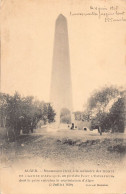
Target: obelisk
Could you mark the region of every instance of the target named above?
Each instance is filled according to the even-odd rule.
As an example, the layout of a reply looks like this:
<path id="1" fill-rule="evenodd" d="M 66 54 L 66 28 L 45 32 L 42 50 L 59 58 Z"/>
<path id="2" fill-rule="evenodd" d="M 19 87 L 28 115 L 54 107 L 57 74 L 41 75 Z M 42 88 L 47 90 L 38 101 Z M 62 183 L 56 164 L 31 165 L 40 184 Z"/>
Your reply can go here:
<path id="1" fill-rule="evenodd" d="M 65 17 L 61 14 L 60 14 L 57 19 L 55 25 L 54 45 L 53 52 L 52 72 L 51 85 L 51 92 L 50 96 L 51 98 L 51 102 L 56 113 L 56 119 L 55 117 L 56 122 L 60 123 L 60 117 L 61 111 L 63 108 L 68 109 L 71 113 L 72 111 L 72 92 L 71 75 L 70 62 L 69 49 L 68 32 L 67 25 L 67 21 Z"/>

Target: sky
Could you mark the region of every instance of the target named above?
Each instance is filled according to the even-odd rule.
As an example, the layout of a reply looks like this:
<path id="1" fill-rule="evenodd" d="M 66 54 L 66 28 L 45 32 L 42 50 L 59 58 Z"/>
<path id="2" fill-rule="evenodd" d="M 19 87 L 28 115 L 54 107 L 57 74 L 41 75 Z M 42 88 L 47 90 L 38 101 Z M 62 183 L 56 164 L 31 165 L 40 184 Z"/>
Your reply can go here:
<path id="1" fill-rule="evenodd" d="M 5 0 L 0 11 L 1 17 L 1 86 L 2 92 L 12 94 L 16 91 L 25 96 L 28 95 L 32 95 L 36 97 L 40 100 L 43 100 L 47 102 L 50 100 L 50 94 L 51 76 L 54 38 L 55 22 L 58 15 L 62 13 L 67 18 L 69 39 L 70 59 L 72 83 L 72 89 L 74 110 L 82 110 L 84 105 L 89 97 L 95 89 L 99 89 L 105 85 L 111 85 L 126 86 L 126 22 L 123 21 L 119 22 L 105 22 L 103 17 L 99 18 L 90 16 L 72 15 L 69 13 L 89 12 L 90 6 L 101 7 L 108 7 L 112 6 L 111 1 L 106 2 L 105 0 L 86 0 L 84 1 L 80 0 L 76 1 L 72 0 L 68 1 L 55 0 L 51 1 L 39 0 L 21 0 L 23 1 L 13 0 L 9 1 Z M 126 6 L 123 0 L 118 1 L 114 0 L 114 6 L 118 6 L 120 13 Z M 126 18 L 125 14 L 123 17 Z"/>

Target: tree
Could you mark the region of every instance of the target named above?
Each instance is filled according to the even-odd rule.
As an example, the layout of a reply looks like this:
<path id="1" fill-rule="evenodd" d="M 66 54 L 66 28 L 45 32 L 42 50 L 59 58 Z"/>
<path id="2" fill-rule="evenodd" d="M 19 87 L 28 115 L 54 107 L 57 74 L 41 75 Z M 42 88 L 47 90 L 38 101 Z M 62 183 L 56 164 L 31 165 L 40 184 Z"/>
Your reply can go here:
<path id="1" fill-rule="evenodd" d="M 7 116 L 8 110 L 8 102 L 11 97 L 10 96 L 10 95 L 4 93 L 0 93 L 0 123 L 1 127 L 4 127 L 5 129 Z"/>
<path id="2" fill-rule="evenodd" d="M 99 125 L 102 129 L 102 131 L 107 131 L 111 129 L 113 129 L 113 131 L 121 131 L 122 129 L 123 124 L 124 120 L 123 116 L 124 111 L 123 111 L 124 103 L 120 102 L 120 101 L 122 94 L 122 93 L 119 88 L 113 87 L 115 86 L 111 86 L 109 87 L 105 87 L 98 91 L 95 91 L 91 97 L 89 98 L 88 103 L 87 110 L 85 110 L 89 113 L 91 122 L 91 127 L 94 128 Z M 122 114 L 120 114 L 120 111 L 123 112 Z M 120 130 L 119 126 L 120 124 L 121 128 Z M 116 130 L 113 128 L 117 128 Z"/>
<path id="3" fill-rule="evenodd" d="M 40 120 L 44 120 L 45 123 L 48 119 L 49 122 L 53 122 L 55 117 L 55 113 L 53 109 L 49 103 L 46 103 L 42 101 L 41 102 L 37 100 L 32 96 L 22 97 L 21 96 L 18 92 L 14 92 L 16 93 L 12 96 L 11 96 L 7 94 L 1 94 L 0 97 L 0 121 L 2 125 L 4 122 L 4 127 L 8 128 L 7 129 L 7 136 L 12 136 L 12 139 L 16 139 L 20 134 L 20 133 L 22 129 L 23 133 L 29 133 L 29 131 L 33 132 L 33 129 L 36 128 L 37 124 Z"/>
<path id="4" fill-rule="evenodd" d="M 84 114 L 80 111 L 78 111 L 74 112 L 74 114 L 75 120 L 79 120 L 78 121 L 82 120 L 82 114 Z"/>
<path id="5" fill-rule="evenodd" d="M 47 104 L 48 116 L 48 122 L 50 123 L 55 121 L 55 117 L 56 113 L 55 112 L 50 104 L 51 103 Z"/>
<path id="6" fill-rule="evenodd" d="M 110 123 L 111 129 L 112 127 L 112 132 L 124 132 L 125 122 L 125 99 L 126 98 L 122 97 L 118 99 L 117 102 L 114 103 L 110 110 L 109 117 L 111 122 Z"/>
<path id="7" fill-rule="evenodd" d="M 100 89 L 102 90 L 97 91 L 96 90 L 90 98 L 89 97 L 88 104 L 88 109 L 90 110 L 97 109 L 97 111 L 101 111 L 104 112 L 106 107 L 111 100 L 119 96 L 120 94 L 120 93 L 119 89 L 113 86 L 107 87 L 107 86 Z"/>
<path id="8" fill-rule="evenodd" d="M 64 123 L 70 124 L 71 122 L 71 113 L 69 109 L 67 108 L 62 108 L 61 111 L 60 116 L 60 120 L 63 124 Z"/>

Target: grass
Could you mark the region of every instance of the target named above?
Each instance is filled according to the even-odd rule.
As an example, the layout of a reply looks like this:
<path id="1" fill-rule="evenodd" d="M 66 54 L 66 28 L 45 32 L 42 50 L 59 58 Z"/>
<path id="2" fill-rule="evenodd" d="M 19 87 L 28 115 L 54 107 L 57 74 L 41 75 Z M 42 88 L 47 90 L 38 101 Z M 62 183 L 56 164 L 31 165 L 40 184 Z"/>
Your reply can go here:
<path id="1" fill-rule="evenodd" d="M 18 138 L 15 143 L 13 142 L 5 142 L 3 146 L 3 152 L 6 157 L 6 162 L 11 164 L 15 163 L 19 161 L 23 161 L 26 159 L 29 161 L 37 161 L 42 160 L 47 161 L 47 159 L 54 163 L 58 165 L 74 163 L 79 162 L 83 164 L 91 164 L 105 166 L 110 166 L 115 164 L 117 165 L 125 158 L 126 154 L 126 134 L 104 134 L 101 136 L 98 134 L 88 133 L 83 131 L 73 130 L 62 130 L 57 132 L 42 130 L 38 132 L 40 133 L 35 133 L 27 135 L 23 135 Z"/>

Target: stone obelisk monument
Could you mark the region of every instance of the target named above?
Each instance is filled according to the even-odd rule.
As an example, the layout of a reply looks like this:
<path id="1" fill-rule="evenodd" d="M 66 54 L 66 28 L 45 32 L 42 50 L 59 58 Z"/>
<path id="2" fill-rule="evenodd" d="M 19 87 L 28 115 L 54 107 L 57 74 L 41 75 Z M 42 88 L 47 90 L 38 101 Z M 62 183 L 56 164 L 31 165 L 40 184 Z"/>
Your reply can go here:
<path id="1" fill-rule="evenodd" d="M 57 19 L 55 25 L 54 45 L 53 52 L 53 60 L 52 69 L 51 88 L 51 95 L 50 93 L 51 101 L 52 105 L 55 110 L 56 114 L 56 119 L 55 117 L 56 123 L 60 123 L 60 116 L 62 109 L 66 109 L 70 111 L 70 115 L 72 111 L 72 91 L 71 76 L 70 65 L 69 46 L 68 34 L 67 23 L 67 19 L 61 14 L 60 14 Z"/>

